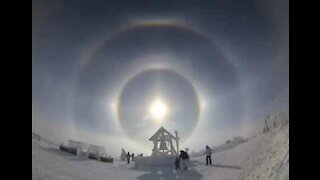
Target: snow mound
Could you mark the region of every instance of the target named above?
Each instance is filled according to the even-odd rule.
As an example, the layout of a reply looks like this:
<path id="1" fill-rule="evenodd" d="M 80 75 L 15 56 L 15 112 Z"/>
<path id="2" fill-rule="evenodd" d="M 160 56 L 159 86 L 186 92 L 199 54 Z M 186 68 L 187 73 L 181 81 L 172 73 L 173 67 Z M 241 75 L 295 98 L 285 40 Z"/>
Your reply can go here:
<path id="1" fill-rule="evenodd" d="M 135 163 L 135 167 L 148 166 L 174 166 L 175 156 L 169 155 L 163 155 L 161 156 L 150 156 L 140 157 L 136 157 L 134 163 Z"/>

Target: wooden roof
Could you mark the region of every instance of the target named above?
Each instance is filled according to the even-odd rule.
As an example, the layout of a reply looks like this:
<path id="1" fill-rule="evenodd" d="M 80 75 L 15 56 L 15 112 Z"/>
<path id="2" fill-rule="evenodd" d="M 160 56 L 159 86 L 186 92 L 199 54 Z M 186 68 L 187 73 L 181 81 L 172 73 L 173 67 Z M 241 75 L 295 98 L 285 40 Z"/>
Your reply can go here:
<path id="1" fill-rule="evenodd" d="M 153 136 L 149 138 L 150 141 L 154 141 L 158 140 L 158 139 L 161 135 L 162 132 L 164 132 L 168 134 L 169 136 L 170 137 L 175 140 L 176 138 L 170 133 L 165 129 L 162 127 L 153 135 Z"/>

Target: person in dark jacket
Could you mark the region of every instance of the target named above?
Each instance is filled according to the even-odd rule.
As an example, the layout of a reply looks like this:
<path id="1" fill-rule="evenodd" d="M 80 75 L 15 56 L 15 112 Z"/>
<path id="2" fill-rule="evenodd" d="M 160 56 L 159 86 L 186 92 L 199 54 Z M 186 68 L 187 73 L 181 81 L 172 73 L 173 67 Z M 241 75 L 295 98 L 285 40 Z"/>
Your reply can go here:
<path id="1" fill-rule="evenodd" d="M 130 162 L 130 158 L 131 156 L 129 152 L 127 154 L 127 161 L 128 165 Z"/>
<path id="2" fill-rule="evenodd" d="M 131 156 L 132 160 L 133 162 L 134 160 L 134 154 L 133 152 Z"/>
<path id="3" fill-rule="evenodd" d="M 180 158 L 178 157 L 176 157 L 175 161 L 175 165 L 177 171 L 179 169 L 180 171 Z"/>
<path id="4" fill-rule="evenodd" d="M 188 169 L 187 165 L 188 166 L 189 155 L 188 154 L 186 151 L 180 150 L 180 154 L 179 158 L 181 159 L 181 163 L 184 170 L 187 170 Z"/>

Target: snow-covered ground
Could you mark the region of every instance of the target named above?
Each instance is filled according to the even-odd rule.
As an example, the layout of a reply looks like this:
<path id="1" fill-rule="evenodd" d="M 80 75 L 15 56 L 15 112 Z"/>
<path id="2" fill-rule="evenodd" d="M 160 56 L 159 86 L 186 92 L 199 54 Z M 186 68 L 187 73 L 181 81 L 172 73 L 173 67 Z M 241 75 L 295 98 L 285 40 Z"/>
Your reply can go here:
<path id="1" fill-rule="evenodd" d="M 61 179 L 65 180 L 72 179 L 104 180 L 108 179 L 113 180 L 130 180 L 132 179 L 145 180 L 149 179 L 154 180 L 178 179 L 203 180 L 231 180 L 270 179 L 289 179 L 289 123 L 281 128 L 274 129 L 270 132 L 266 134 L 260 134 L 250 139 L 246 142 L 227 150 L 213 154 L 213 166 L 205 166 L 205 156 L 191 158 L 188 171 L 174 171 L 174 164 L 170 167 L 141 167 L 137 168 L 132 164 L 127 165 L 126 162 L 116 161 L 113 163 L 105 163 L 78 157 L 64 152 L 60 151 L 57 146 L 36 140 L 32 138 L 32 179 Z"/>

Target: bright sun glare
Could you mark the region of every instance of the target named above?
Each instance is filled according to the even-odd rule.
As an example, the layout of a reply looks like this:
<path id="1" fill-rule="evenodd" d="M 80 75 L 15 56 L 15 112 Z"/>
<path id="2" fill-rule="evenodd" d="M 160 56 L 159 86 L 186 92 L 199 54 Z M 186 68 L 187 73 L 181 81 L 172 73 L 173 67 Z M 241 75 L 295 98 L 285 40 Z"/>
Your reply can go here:
<path id="1" fill-rule="evenodd" d="M 159 99 L 155 100 L 151 105 L 149 111 L 151 115 L 155 120 L 159 121 L 163 120 L 166 115 L 168 111 L 168 109 L 166 105 L 165 106 L 164 102 Z"/>

